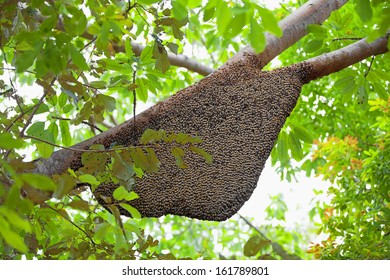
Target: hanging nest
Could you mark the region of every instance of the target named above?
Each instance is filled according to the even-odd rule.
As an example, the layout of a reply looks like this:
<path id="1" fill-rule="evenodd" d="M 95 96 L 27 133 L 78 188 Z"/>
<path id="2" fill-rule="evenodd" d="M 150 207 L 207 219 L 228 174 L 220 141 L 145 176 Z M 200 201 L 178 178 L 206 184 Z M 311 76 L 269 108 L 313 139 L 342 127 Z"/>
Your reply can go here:
<path id="1" fill-rule="evenodd" d="M 257 184 L 261 172 L 282 127 L 295 106 L 303 84 L 307 82 L 307 75 L 310 71 L 310 67 L 303 63 L 265 73 L 252 66 L 236 63 L 214 73 L 194 85 L 182 90 L 170 98 L 168 102 L 161 102 L 138 116 L 135 129 L 131 120 L 111 137 L 105 137 L 105 147 L 114 142 L 120 145 L 135 145 L 145 129 L 173 131 L 199 136 L 203 141 L 199 147 L 212 155 L 212 163 L 208 164 L 201 156 L 190 152 L 184 156 L 187 168 L 178 167 L 171 153 L 172 146 L 168 144 L 155 146 L 154 150 L 161 163 L 158 173 L 148 174 L 141 179 L 136 179 L 134 190 L 140 197 L 130 202 L 144 217 L 158 217 L 169 214 L 178 215 L 205 220 L 223 221 L 235 214 L 251 196 Z M 112 193 L 118 186 L 114 184 L 103 184 L 96 189 L 95 194 L 101 204 L 107 207 L 107 196 L 113 201 Z M 129 215 L 129 211 L 120 208 L 121 215 Z M 81 164 L 76 161 L 75 169 Z"/>

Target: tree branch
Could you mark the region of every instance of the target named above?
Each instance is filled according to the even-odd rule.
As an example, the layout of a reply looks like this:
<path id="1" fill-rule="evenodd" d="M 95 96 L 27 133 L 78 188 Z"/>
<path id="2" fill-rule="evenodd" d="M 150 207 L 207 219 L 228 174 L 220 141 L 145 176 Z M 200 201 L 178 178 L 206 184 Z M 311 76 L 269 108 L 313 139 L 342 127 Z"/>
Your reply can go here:
<path id="1" fill-rule="evenodd" d="M 202 64 L 195 60 L 191 59 L 188 57 L 184 55 L 179 54 L 175 54 L 168 51 L 168 58 L 170 62 L 170 64 L 178 67 L 182 67 L 199 74 L 204 76 L 208 75 L 214 71 L 214 69 L 208 66 Z M 145 47 L 140 44 L 133 42 L 131 42 L 131 44 L 133 51 L 136 56 L 140 56 L 141 53 Z M 116 52 L 124 52 L 124 47 L 122 46 L 115 46 L 114 48 Z"/>
<path id="2" fill-rule="evenodd" d="M 363 60 L 369 57 L 382 54 L 388 52 L 387 46 L 388 42 L 389 34 L 386 36 L 378 39 L 370 43 L 368 43 L 366 39 L 364 39 L 352 44 L 332 52 L 323 54 L 319 56 L 309 59 L 301 63 L 310 64 L 313 71 L 307 76 L 308 82 L 312 80 L 320 78 L 339 71 L 347 67 Z"/>
<path id="3" fill-rule="evenodd" d="M 326 20 L 330 16 L 331 12 L 338 9 L 348 2 L 348 0 L 310 0 L 278 23 L 284 34 L 279 38 L 272 34 L 268 33 L 266 35 L 266 47 L 263 52 L 256 54 L 253 48 L 247 46 L 230 59 L 221 68 L 225 67 L 232 63 L 240 60 L 245 63 L 248 60 L 252 60 L 254 55 L 258 58 L 259 63 L 258 67 L 261 69 L 277 56 L 307 34 L 307 27 L 311 24 L 320 24 Z"/>

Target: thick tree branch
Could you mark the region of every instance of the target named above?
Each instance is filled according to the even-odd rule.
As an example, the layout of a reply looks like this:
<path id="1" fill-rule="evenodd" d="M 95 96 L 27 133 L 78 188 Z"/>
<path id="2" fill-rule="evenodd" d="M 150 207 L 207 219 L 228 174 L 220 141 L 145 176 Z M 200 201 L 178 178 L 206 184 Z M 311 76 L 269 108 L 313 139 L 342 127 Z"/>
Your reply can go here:
<path id="1" fill-rule="evenodd" d="M 223 67 L 240 60 L 244 62 L 253 59 L 253 55 L 255 55 L 259 61 L 258 67 L 261 69 L 277 56 L 307 34 L 307 27 L 311 24 L 320 24 L 326 20 L 330 16 L 331 12 L 338 9 L 348 2 L 348 0 L 310 0 L 284 19 L 279 22 L 279 24 L 284 34 L 279 38 L 272 34 L 268 33 L 266 35 L 266 47 L 264 51 L 258 54 L 255 53 L 254 49 L 249 46 L 245 47 L 227 62 Z"/>
<path id="2" fill-rule="evenodd" d="M 370 43 L 369 43 L 364 39 L 352 44 L 345 47 L 332 52 L 328 53 L 309 59 L 302 63 L 309 63 L 313 70 L 307 78 L 309 81 L 320 78 L 339 71 L 347 67 L 363 60 L 371 56 L 379 55 L 387 52 L 388 51 L 387 47 L 389 35 L 378 39 Z"/>

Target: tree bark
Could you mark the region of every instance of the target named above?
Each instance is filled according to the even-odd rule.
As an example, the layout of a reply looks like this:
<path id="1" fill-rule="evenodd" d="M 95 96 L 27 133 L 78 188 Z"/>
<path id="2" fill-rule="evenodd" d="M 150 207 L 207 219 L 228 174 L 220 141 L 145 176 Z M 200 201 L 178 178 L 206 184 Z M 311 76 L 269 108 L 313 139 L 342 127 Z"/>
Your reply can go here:
<path id="1" fill-rule="evenodd" d="M 357 42 L 337 50 L 330 53 L 326 53 L 322 55 L 309 59 L 303 62 L 310 64 L 313 70 L 307 78 L 309 81 L 320 78 L 339 71 L 347 67 L 363 60 L 371 56 L 379 55 L 387 52 L 389 50 L 387 48 L 389 35 L 378 39 L 370 43 L 365 39 L 363 39 Z"/>

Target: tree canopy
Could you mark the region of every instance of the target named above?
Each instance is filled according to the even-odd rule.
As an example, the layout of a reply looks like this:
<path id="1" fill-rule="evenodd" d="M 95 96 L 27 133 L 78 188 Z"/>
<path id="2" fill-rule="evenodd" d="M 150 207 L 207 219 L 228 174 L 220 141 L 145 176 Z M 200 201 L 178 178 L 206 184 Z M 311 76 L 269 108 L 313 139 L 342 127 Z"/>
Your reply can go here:
<path id="1" fill-rule="evenodd" d="M 270 159 L 281 179 L 291 181 L 297 173 L 303 171 L 308 176 L 320 176 L 329 183 L 328 195 L 331 202 L 319 201 L 308 214 L 314 225 L 306 231 L 286 228 L 279 222 L 284 219 L 285 204 L 278 195 L 267 209 L 269 223 L 255 226 L 249 217 L 240 217 L 220 223 L 194 220 L 170 215 L 160 218 L 141 218 L 137 209 L 126 203 L 121 204 L 134 218 L 124 218 L 115 207 L 109 211 L 101 206 L 91 193 L 106 177 L 120 185 L 113 194 L 116 199 L 130 202 L 138 198 L 132 189 L 135 179 L 158 170 L 159 161 L 152 150 L 157 141 L 175 141 L 180 144 L 172 155 L 179 167 L 186 167 L 186 153 L 196 153 L 211 163 L 213 155 L 195 147 L 199 139 L 178 131 L 144 131 L 144 147 L 132 147 L 127 154 L 113 145 L 111 154 L 98 145 L 91 148 L 96 152 L 82 154 L 84 170 L 72 170 L 51 176 L 31 172 L 39 158 L 50 158 L 55 150 L 71 150 L 74 145 L 130 119 L 145 106 L 164 101 L 176 92 L 197 82 L 236 55 L 247 45 L 257 53 L 269 55 L 266 45 L 286 34 L 287 22 L 279 22 L 303 5 L 303 1 L 289 1 L 272 11 L 256 1 L 190 1 L 186 0 L 164 1 L 145 0 L 131 1 L 34 1 L 0 1 L 0 102 L 0 254 L 3 259 L 168 259 L 312 259 L 384 259 L 390 257 L 390 151 L 390 53 L 373 56 L 343 70 L 311 82 L 303 87 L 298 103 L 279 135 Z M 390 5 L 386 0 L 351 0 L 341 7 L 329 8 L 330 16 L 299 30 L 292 29 L 297 38 L 286 45 L 272 62 L 262 66 L 266 70 L 298 63 L 344 47 L 364 38 L 371 42 L 385 36 L 390 25 Z M 321 242 L 311 242 L 309 232 L 328 236 Z M 188 144 L 193 144 L 188 151 L 183 146 Z M 98 176 L 91 171 L 101 170 Z"/>

